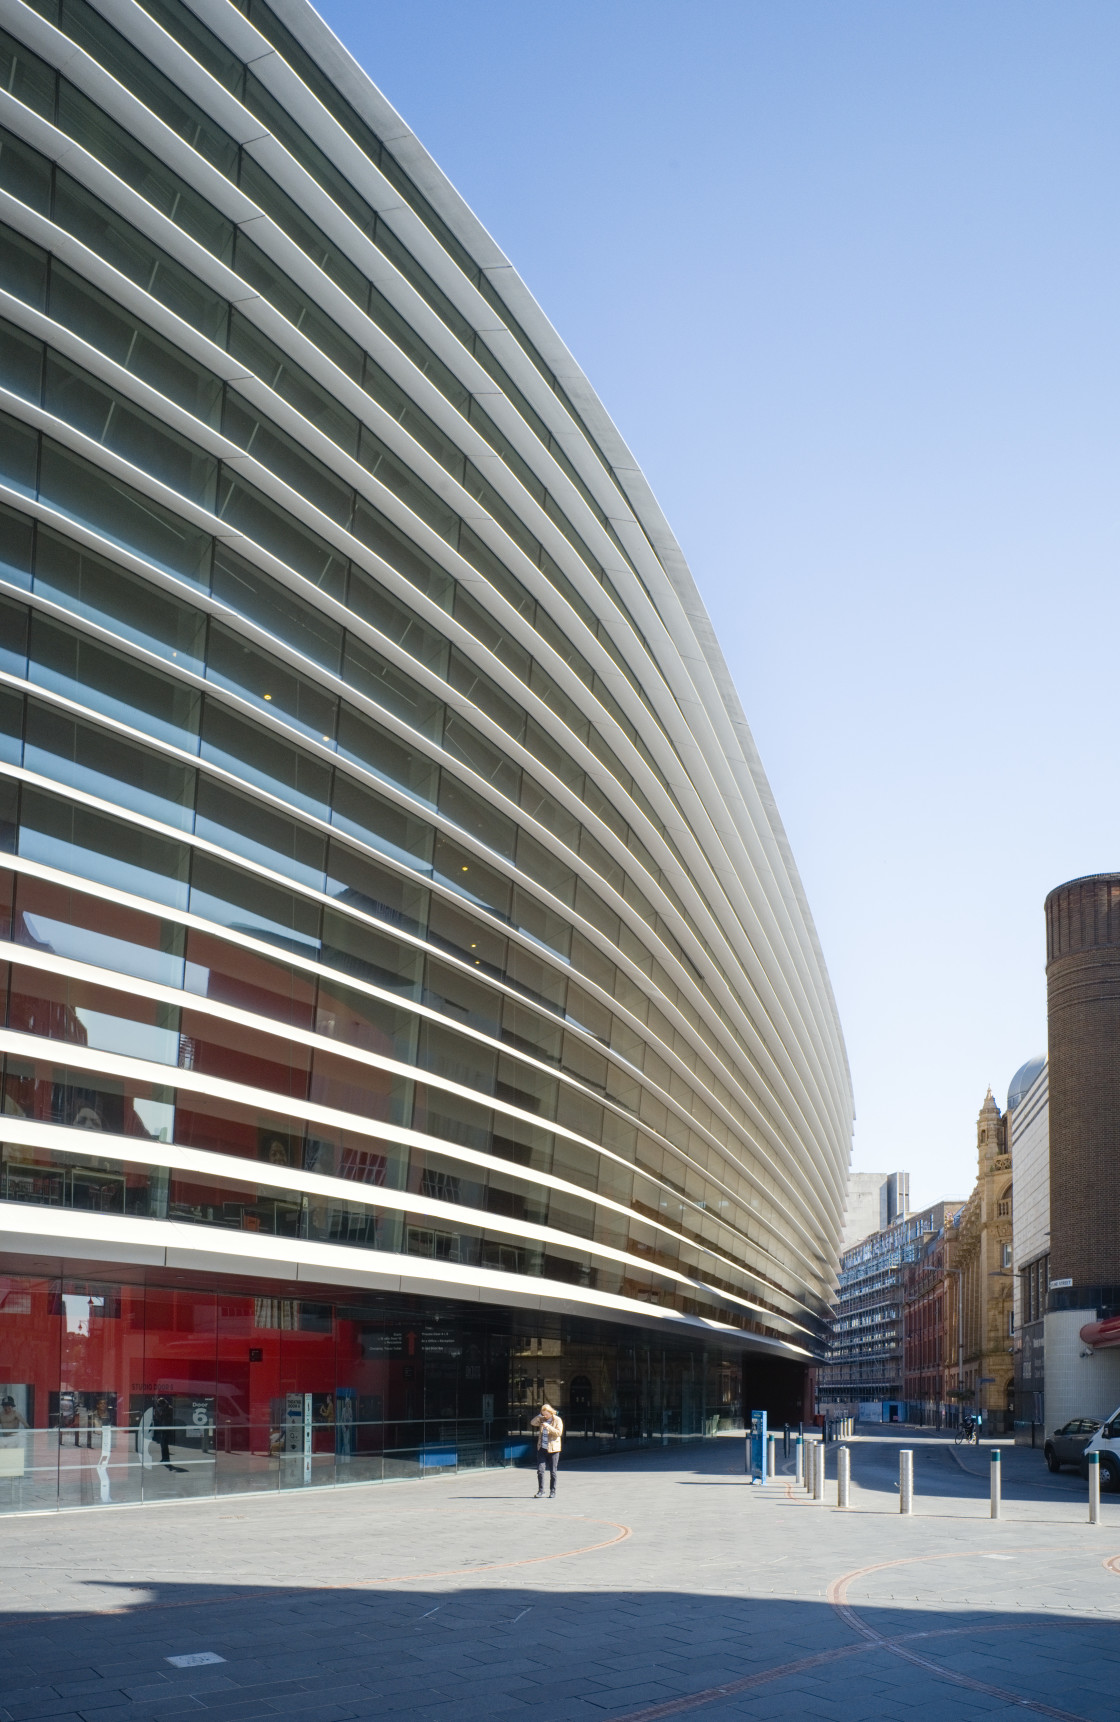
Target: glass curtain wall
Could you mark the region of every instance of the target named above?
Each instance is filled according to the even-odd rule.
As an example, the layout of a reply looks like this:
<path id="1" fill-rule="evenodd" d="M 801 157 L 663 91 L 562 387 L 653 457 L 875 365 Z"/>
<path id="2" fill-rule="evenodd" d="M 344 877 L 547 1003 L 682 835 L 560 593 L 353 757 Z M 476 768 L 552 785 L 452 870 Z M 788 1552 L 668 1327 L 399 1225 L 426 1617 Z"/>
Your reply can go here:
<path id="1" fill-rule="evenodd" d="M 12 1275 L 0 1281 L 0 1333 L 7 1379 L 0 1383 L 0 1512 L 92 1506 L 438 1476 L 486 1465 L 515 1465 L 532 1459 L 531 1419 L 545 1396 L 567 1408 L 566 1451 L 569 1457 L 700 1438 L 740 1418 L 739 1363 L 717 1351 L 638 1334 L 613 1334 L 592 1323 L 545 1321 L 524 1325 L 511 1316 L 366 1297 L 347 1302 L 236 1292 L 204 1283 L 188 1286 L 126 1285 L 107 1277 L 46 1279 Z"/>
<path id="2" fill-rule="evenodd" d="M 0 24 L 0 1178 L 12 1273 L 59 1209 L 57 1282 L 36 1291 L 60 1364 L 13 1381 L 0 1443 L 46 1429 L 85 1490 L 98 1439 L 132 1442 L 127 1488 L 305 1483 L 347 1466 L 509 1460 L 543 1381 L 591 1441 L 700 1434 L 735 1397 L 725 1358 L 713 1388 L 704 1347 L 722 1343 L 801 1368 L 820 1354 L 833 1292 L 853 1108 L 842 1039 L 811 917 L 744 718 L 681 555 L 588 383 L 463 203 L 430 163 L 415 183 L 416 143 L 303 0 L 191 6 L 183 0 L 2 0 Z M 170 1246 L 223 1250 L 243 1277 L 291 1274 L 267 1296 L 94 1287 L 66 1264 Z M 568 1320 L 634 1323 L 610 1341 L 490 1324 L 441 1353 L 439 1311 L 464 1290 L 496 1311 L 532 1297 Z M 375 1342 L 375 1322 L 294 1296 L 319 1268 L 341 1283 L 390 1264 L 420 1313 Z"/>

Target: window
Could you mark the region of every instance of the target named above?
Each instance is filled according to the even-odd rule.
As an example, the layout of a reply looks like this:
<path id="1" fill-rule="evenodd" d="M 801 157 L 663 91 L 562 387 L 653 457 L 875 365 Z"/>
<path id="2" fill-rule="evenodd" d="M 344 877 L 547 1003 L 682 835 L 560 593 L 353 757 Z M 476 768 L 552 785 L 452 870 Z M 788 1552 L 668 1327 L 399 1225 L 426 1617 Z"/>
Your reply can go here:
<path id="1" fill-rule="evenodd" d="M 50 270 L 50 312 L 52 319 L 71 329 L 199 419 L 214 426 L 220 414 L 222 387 L 219 379 L 56 260 Z"/>
<path id="2" fill-rule="evenodd" d="M 294 592 L 267 577 L 225 545 L 217 543 L 215 549 L 212 583 L 213 595 L 232 609 L 249 618 L 331 672 L 337 674 L 342 646 L 342 630 L 339 625 L 300 599 Z"/>
<path id="3" fill-rule="evenodd" d="M 25 786 L 21 802 L 20 854 L 43 864 L 180 908 L 186 908 L 187 853 L 176 842 Z"/>
<path id="4" fill-rule="evenodd" d="M 319 907 L 280 887 L 208 856 L 196 852 L 193 859 L 191 886 L 191 910 L 204 919 L 267 939 L 282 939 L 285 945 L 316 957 L 319 951 Z"/>
<path id="5" fill-rule="evenodd" d="M 302 731 L 312 739 L 333 746 L 337 724 L 338 700 L 334 695 L 214 621 L 210 629 L 207 672 L 208 679 L 244 697 L 261 710 Z M 322 776 L 326 769 L 322 767 L 311 775 Z"/>
<path id="6" fill-rule="evenodd" d="M 62 79 L 59 90 L 57 124 L 142 197 L 222 261 L 232 260 L 234 224 L 220 214 L 203 198 L 73 86 Z"/>
<path id="7" fill-rule="evenodd" d="M 326 820 L 330 804 L 331 768 L 282 737 L 249 721 L 214 701 L 207 701 L 202 737 L 202 756 L 211 763 L 266 790 L 312 816 Z M 250 682 L 254 668 L 264 677 L 272 667 L 262 655 L 255 661 L 248 650 L 238 662 L 236 642 L 231 639 L 230 662 L 226 663 L 213 653 L 224 669 L 233 671 L 222 680 Z M 305 685 L 290 676 L 272 683 L 284 706 L 295 704 L 302 715 L 308 708 L 301 702 Z M 333 724 L 333 711 L 326 705 L 314 714 Z M 259 678 L 255 684 L 262 696 L 273 688 L 263 687 Z M 308 694 L 314 697 L 316 690 L 308 688 Z"/>
<path id="8" fill-rule="evenodd" d="M 44 437 L 39 479 L 39 497 L 61 512 L 172 573 L 199 584 L 208 572 L 211 544 L 210 536 L 162 507 L 49 439 Z M 4 468 L 9 483 L 25 488 L 18 471 Z"/>
<path id="9" fill-rule="evenodd" d="M 40 613 L 34 616 L 31 640 L 30 681 L 129 725 L 147 731 L 158 740 L 194 752 L 199 723 L 199 698 L 195 691 L 89 637 L 65 627 Z"/>
<path id="10" fill-rule="evenodd" d="M 24 763 L 29 769 L 109 801 L 118 803 L 159 821 L 188 830 L 192 820 L 195 789 L 195 770 L 74 718 L 67 713 L 33 700 L 28 702 Z"/>
<path id="11" fill-rule="evenodd" d="M 203 670 L 205 617 L 147 581 L 141 579 L 42 526 L 38 532 L 35 557 L 35 590 L 55 599 L 71 611 L 88 618 L 198 674 Z"/>
<path id="12" fill-rule="evenodd" d="M 323 890 L 327 844 L 323 836 L 261 802 L 206 776 L 199 783 L 195 829 L 199 836 L 223 848 L 293 878 L 315 890 Z"/>
<path id="13" fill-rule="evenodd" d="M 347 565 L 329 546 L 307 529 L 294 523 L 292 517 L 246 483 L 223 473 L 219 494 L 218 512 L 221 518 L 331 595 L 340 598 L 345 590 Z"/>
<path id="14" fill-rule="evenodd" d="M 45 409 L 164 484 L 206 508 L 213 511 L 217 478 L 217 462 L 153 415 L 127 401 L 86 372 L 55 353 L 48 351 L 43 404 Z"/>

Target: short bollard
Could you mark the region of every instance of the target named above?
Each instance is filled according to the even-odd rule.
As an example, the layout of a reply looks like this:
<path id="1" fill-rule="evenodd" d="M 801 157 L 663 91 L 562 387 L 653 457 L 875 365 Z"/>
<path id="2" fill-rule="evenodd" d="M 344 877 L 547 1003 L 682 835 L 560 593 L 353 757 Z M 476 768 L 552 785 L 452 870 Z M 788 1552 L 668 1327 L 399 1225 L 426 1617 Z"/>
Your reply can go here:
<path id="1" fill-rule="evenodd" d="M 776 1459 L 777 1437 L 773 1434 L 768 1434 L 767 1441 L 767 1480 L 774 1480 L 776 1476 Z"/>
<path id="2" fill-rule="evenodd" d="M 783 1444 L 783 1458 L 787 1460 L 789 1456 L 790 1440 L 790 1426 L 788 1422 L 784 1424 Z"/>
<path id="3" fill-rule="evenodd" d="M 849 1505 L 850 1487 L 850 1450 L 845 1446 L 840 1446 L 837 1453 L 837 1481 L 838 1491 L 837 1502 L 838 1508 L 847 1509 Z"/>
<path id="4" fill-rule="evenodd" d="M 1093 1450 L 1086 1455 L 1088 1467 L 1089 1501 L 1089 1523 L 1095 1525 L 1100 1522 L 1100 1476 L 1099 1453 Z"/>
<path id="5" fill-rule="evenodd" d="M 814 1501 L 823 1503 L 826 1467 L 826 1451 L 825 1444 L 822 1438 L 816 1445 L 816 1459 L 814 1477 L 813 1497 Z"/>
<path id="6" fill-rule="evenodd" d="M 911 1515 L 913 1511 L 913 1450 L 902 1449 L 899 1453 L 899 1480 L 900 1514 Z"/>
<path id="7" fill-rule="evenodd" d="M 802 1441 L 799 1436 L 794 1442 L 794 1483 L 796 1487 L 802 1485 L 804 1473 L 803 1468 L 804 1458 Z"/>
<path id="8" fill-rule="evenodd" d="M 990 1516 L 994 1520 L 1001 1518 L 1001 1455 L 999 1449 L 992 1449 L 991 1456 Z"/>

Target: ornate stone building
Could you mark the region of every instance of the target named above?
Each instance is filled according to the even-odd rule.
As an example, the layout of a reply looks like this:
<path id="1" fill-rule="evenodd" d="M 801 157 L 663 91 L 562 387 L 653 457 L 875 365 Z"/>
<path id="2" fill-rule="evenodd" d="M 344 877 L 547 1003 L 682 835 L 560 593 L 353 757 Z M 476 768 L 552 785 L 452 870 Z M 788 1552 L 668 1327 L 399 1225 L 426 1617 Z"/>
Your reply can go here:
<path id="1" fill-rule="evenodd" d="M 952 1261 L 959 1274 L 962 1337 L 961 1390 L 965 1406 L 983 1411 L 986 1428 L 998 1434 L 1012 1428 L 1014 1402 L 1012 1340 L 1013 1283 L 1012 1162 L 1007 1142 L 1006 1121 L 989 1089 L 977 1121 L 978 1180 L 954 1230 Z"/>

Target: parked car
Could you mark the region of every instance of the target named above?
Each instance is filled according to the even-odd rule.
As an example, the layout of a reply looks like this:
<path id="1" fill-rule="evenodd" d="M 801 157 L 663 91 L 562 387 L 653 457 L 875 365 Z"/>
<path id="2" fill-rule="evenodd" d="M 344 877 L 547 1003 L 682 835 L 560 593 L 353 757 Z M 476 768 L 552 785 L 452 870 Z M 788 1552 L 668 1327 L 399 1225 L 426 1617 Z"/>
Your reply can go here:
<path id="1" fill-rule="evenodd" d="M 1086 1418 L 1074 1418 L 1056 1430 L 1045 1443 L 1044 1454 L 1049 1470 L 1055 1473 L 1060 1471 L 1063 1465 L 1072 1465 L 1084 1470 L 1083 1457 L 1086 1447 L 1101 1426 L 1099 1420 Z"/>
<path id="2" fill-rule="evenodd" d="M 1081 1461 L 1082 1474 L 1087 1474 L 1088 1462 L 1085 1456 L 1088 1452 L 1095 1451 L 1099 1453 L 1100 1486 L 1102 1491 L 1120 1491 L 1120 1408 L 1117 1408 L 1105 1422 L 1097 1427 L 1096 1431 L 1086 1445 Z"/>

